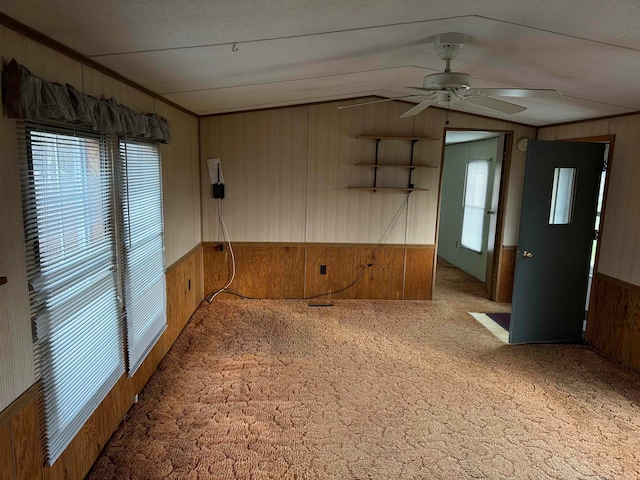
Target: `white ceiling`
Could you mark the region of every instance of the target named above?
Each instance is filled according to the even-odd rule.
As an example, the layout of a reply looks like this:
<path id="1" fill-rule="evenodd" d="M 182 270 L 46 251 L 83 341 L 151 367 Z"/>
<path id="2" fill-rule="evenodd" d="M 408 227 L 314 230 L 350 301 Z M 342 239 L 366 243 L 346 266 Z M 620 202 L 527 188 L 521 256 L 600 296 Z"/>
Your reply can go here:
<path id="1" fill-rule="evenodd" d="M 91 1 L 81 0 L 2 0 L 0 11 L 200 115 L 370 95 L 392 97 L 410 94 L 405 85 L 421 85 L 423 76 L 443 70 L 444 62 L 437 56 L 430 41 L 438 33 L 455 32 L 467 34 L 467 42 L 452 65 L 454 70 L 472 74 L 474 87 L 556 88 L 566 96 L 561 100 L 537 99 L 504 99 L 527 107 L 526 111 L 513 115 L 502 114 L 477 106 L 455 106 L 451 108 L 536 125 L 563 122 L 640 110 L 640 2 L 633 0 L 453 0 L 447 2 L 420 0 L 182 0 Z"/>
<path id="2" fill-rule="evenodd" d="M 445 145 L 450 145 L 459 143 L 463 143 L 477 141 L 501 136 L 504 134 L 502 133 L 479 131 L 469 131 L 447 130 L 445 138 Z"/>

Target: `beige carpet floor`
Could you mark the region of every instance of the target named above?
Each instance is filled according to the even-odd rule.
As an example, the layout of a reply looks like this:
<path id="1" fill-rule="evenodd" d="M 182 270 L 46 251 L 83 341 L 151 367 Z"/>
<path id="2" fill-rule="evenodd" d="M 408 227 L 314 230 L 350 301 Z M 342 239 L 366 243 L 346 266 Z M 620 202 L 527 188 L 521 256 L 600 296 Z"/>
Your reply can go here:
<path id="1" fill-rule="evenodd" d="M 88 479 L 476 479 L 640 479 L 640 375 L 617 366 L 586 347 L 577 345 L 505 346 L 465 312 L 472 311 L 500 311 L 484 295 L 484 286 L 446 265 L 438 269 L 438 288 L 434 302 L 336 301 L 334 307 L 312 308 L 302 301 L 217 301 L 198 310 L 88 475 Z"/>

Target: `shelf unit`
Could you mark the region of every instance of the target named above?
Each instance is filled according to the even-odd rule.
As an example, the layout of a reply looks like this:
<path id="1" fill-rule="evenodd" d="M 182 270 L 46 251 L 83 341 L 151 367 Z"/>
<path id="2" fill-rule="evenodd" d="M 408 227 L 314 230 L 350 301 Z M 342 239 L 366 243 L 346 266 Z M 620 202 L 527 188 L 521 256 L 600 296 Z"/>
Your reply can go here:
<path id="1" fill-rule="evenodd" d="M 347 187 L 348 189 L 357 190 L 366 190 L 376 192 L 377 190 L 388 191 L 404 191 L 409 193 L 415 191 L 428 191 L 428 189 L 415 187 L 412 179 L 414 170 L 421 168 L 438 168 L 440 167 L 429 165 L 414 165 L 414 150 L 415 144 L 419 141 L 433 141 L 438 139 L 427 137 L 380 136 L 371 135 L 359 135 L 355 138 L 364 139 L 376 140 L 375 159 L 375 163 L 358 163 L 354 165 L 358 167 L 374 168 L 374 179 L 372 187 Z M 379 143 L 384 140 L 411 141 L 411 149 L 410 160 L 408 164 L 382 164 L 378 162 Z M 377 174 L 379 168 L 394 168 L 407 169 L 409 172 L 408 183 L 406 187 L 381 187 L 377 186 Z"/>

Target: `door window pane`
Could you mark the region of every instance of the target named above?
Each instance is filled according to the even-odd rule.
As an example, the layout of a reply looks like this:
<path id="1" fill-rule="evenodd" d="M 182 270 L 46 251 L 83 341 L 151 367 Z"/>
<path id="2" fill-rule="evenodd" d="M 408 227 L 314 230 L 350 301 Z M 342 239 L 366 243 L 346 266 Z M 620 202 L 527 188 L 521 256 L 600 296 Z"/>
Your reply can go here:
<path id="1" fill-rule="evenodd" d="M 549 218 L 549 224 L 556 225 L 563 225 L 570 224 L 572 220 L 574 189 L 576 174 L 576 168 L 555 168 L 554 175 L 553 186 L 550 213 Z"/>
<path id="2" fill-rule="evenodd" d="M 463 221 L 461 245 L 477 252 L 482 252 L 483 234 L 488 181 L 490 160 L 474 160 L 467 164 L 465 184 Z"/>

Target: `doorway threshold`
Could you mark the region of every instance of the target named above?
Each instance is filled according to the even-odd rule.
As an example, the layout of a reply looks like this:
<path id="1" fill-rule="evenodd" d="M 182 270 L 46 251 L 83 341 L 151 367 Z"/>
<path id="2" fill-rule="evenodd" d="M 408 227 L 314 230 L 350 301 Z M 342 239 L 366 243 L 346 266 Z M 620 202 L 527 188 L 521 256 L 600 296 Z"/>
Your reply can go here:
<path id="1" fill-rule="evenodd" d="M 507 331 L 497 323 L 484 313 L 470 312 L 469 313 L 472 317 L 488 330 L 495 336 L 504 343 L 507 344 L 509 343 L 509 332 Z"/>

